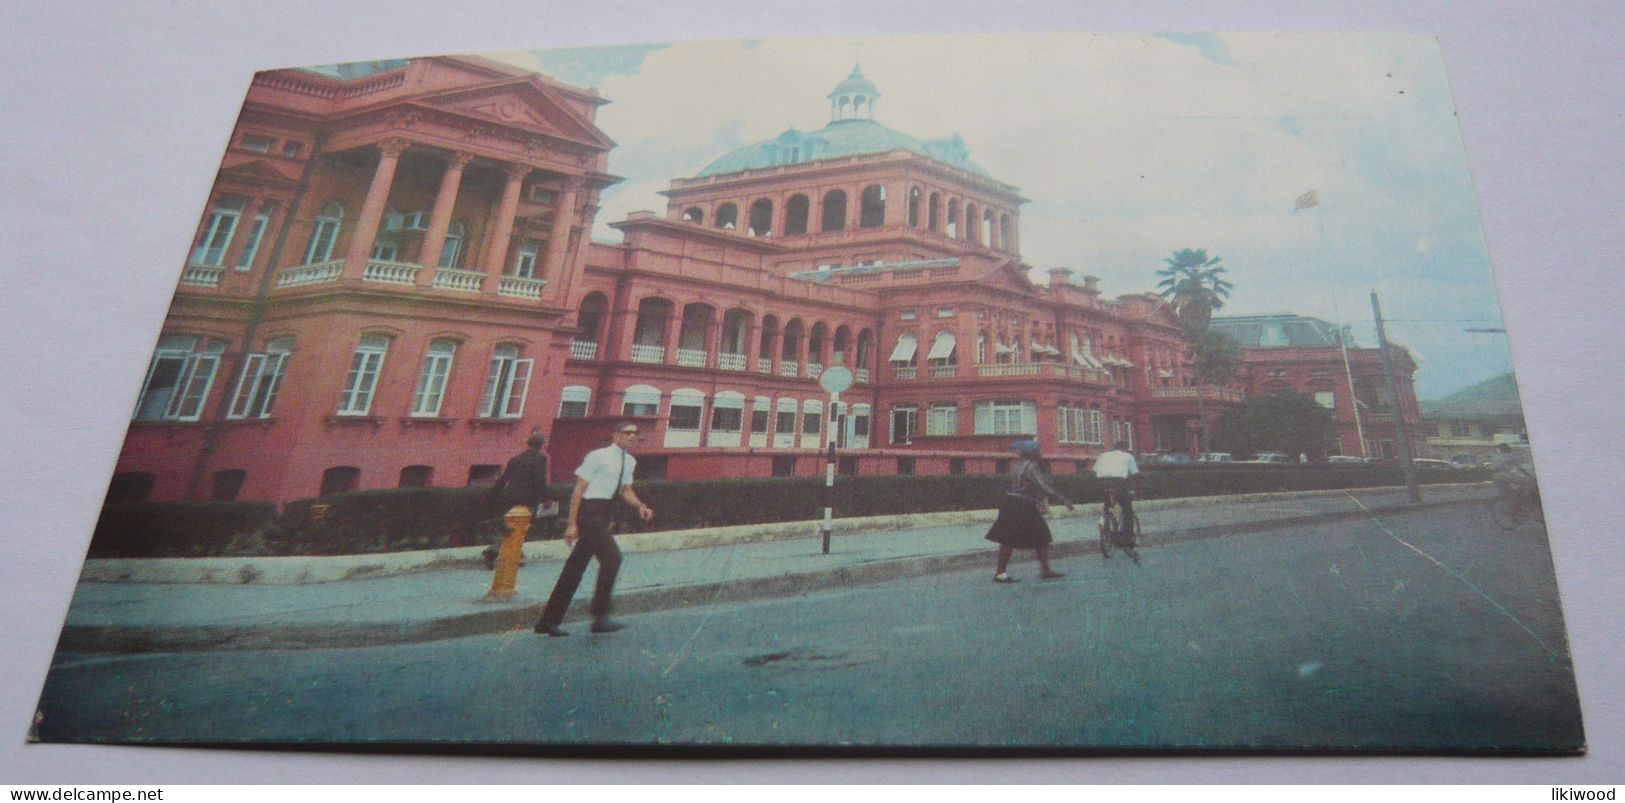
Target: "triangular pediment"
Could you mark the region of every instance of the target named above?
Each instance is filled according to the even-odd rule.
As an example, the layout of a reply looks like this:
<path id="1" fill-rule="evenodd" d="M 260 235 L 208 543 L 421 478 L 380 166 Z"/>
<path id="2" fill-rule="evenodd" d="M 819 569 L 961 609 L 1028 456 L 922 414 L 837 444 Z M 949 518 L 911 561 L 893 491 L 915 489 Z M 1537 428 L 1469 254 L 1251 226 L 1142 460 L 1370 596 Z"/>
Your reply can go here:
<path id="1" fill-rule="evenodd" d="M 1031 292 L 1035 290 L 1035 286 L 1026 275 L 1024 267 L 1011 259 L 1000 263 L 977 279 L 983 285 L 1024 292 Z"/>
<path id="2" fill-rule="evenodd" d="M 595 126 L 566 104 L 555 90 L 539 81 L 521 78 L 513 79 L 416 98 L 415 102 L 444 111 L 489 122 L 520 127 L 603 149 L 613 147 L 614 143 Z"/>
<path id="3" fill-rule="evenodd" d="M 299 179 L 296 170 L 293 166 L 284 166 L 263 158 L 248 158 L 228 154 L 221 164 L 220 175 L 252 181 L 295 182 Z"/>

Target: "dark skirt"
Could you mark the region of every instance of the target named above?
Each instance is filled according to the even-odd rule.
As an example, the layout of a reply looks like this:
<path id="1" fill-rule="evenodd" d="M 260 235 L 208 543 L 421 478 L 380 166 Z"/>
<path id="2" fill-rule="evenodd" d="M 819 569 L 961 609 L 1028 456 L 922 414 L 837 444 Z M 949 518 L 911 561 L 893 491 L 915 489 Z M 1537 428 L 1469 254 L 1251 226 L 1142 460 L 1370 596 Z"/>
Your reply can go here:
<path id="1" fill-rule="evenodd" d="M 1050 544 L 1053 539 L 1047 523 L 1040 513 L 1036 502 L 1021 496 L 1006 494 L 1001 499 L 996 520 L 986 535 L 985 539 L 1007 546 L 1021 548 L 1034 548 Z"/>

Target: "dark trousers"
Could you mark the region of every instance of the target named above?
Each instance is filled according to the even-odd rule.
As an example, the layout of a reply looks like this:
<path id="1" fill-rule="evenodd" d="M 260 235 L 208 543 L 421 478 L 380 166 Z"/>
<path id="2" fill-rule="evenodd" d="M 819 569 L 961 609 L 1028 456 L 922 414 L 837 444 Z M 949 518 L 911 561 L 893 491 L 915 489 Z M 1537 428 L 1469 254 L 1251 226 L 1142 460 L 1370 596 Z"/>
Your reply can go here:
<path id="1" fill-rule="evenodd" d="M 611 611 L 611 596 L 621 562 L 621 553 L 608 529 L 612 500 L 583 500 L 578 516 L 578 540 L 567 559 L 539 622 L 539 627 L 556 627 L 561 623 L 580 583 L 587 565 L 595 557 L 598 562 L 598 573 L 590 611 L 595 621 L 607 618 Z"/>
<path id="2" fill-rule="evenodd" d="M 1130 531 L 1129 526 L 1132 514 L 1132 495 L 1126 480 L 1106 478 L 1100 478 L 1099 483 L 1103 490 L 1112 491 L 1121 509 L 1121 516 L 1119 520 L 1119 532 L 1126 533 Z M 1109 510 L 1109 506 L 1103 500 L 1103 512 Z"/>

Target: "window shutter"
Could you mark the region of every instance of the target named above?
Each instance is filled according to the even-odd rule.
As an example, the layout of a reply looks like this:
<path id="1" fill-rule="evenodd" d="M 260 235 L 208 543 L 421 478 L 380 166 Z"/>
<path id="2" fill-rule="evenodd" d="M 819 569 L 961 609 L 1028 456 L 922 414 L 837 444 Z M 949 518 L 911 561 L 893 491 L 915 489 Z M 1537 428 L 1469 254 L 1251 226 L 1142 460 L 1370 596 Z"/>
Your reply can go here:
<path id="1" fill-rule="evenodd" d="M 494 417 L 496 412 L 496 402 L 498 389 L 502 382 L 508 360 L 504 358 L 499 357 L 492 359 L 486 385 L 484 389 L 480 406 L 480 417 L 485 418 Z"/>
<path id="2" fill-rule="evenodd" d="M 227 417 L 231 419 L 241 419 L 248 415 L 251 404 L 256 397 L 263 377 L 266 355 L 257 353 L 246 355 L 243 370 L 234 393 L 233 403 Z"/>
<path id="3" fill-rule="evenodd" d="M 1069 416 L 1069 408 L 1063 405 L 1058 407 L 1057 411 L 1058 433 L 1058 440 L 1062 443 L 1069 443 L 1071 439 Z"/>
<path id="4" fill-rule="evenodd" d="M 974 426 L 976 434 L 993 434 L 992 403 L 987 401 L 977 402 L 975 409 L 975 417 Z"/>
<path id="5" fill-rule="evenodd" d="M 164 418 L 177 418 L 183 406 L 187 390 L 190 386 L 190 381 L 195 371 L 200 355 L 194 354 L 189 354 L 184 359 L 181 371 L 176 380 L 173 391 L 163 415 Z"/>
<path id="6" fill-rule="evenodd" d="M 513 372 L 514 376 L 504 408 L 503 417 L 508 418 L 517 418 L 522 416 L 533 366 L 534 359 L 521 359 L 513 362 Z"/>
<path id="7" fill-rule="evenodd" d="M 1021 403 L 1021 421 L 1022 427 L 1021 432 L 1027 434 L 1038 434 L 1036 410 L 1036 402 L 1027 401 Z"/>

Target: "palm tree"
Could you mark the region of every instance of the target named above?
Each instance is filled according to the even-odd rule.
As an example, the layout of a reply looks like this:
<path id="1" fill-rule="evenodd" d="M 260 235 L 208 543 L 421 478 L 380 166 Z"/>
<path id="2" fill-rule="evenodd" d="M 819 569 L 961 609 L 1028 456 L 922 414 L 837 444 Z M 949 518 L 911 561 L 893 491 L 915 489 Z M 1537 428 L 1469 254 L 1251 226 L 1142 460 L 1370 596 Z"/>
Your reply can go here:
<path id="1" fill-rule="evenodd" d="M 1171 302 L 1175 312 L 1189 331 L 1192 340 L 1197 340 L 1204 335 L 1213 312 L 1222 307 L 1233 286 L 1223 276 L 1228 270 L 1220 265 L 1221 257 L 1209 257 L 1205 249 L 1186 249 L 1177 250 L 1172 257 L 1164 260 L 1168 268 L 1158 270 L 1160 295 Z"/>

